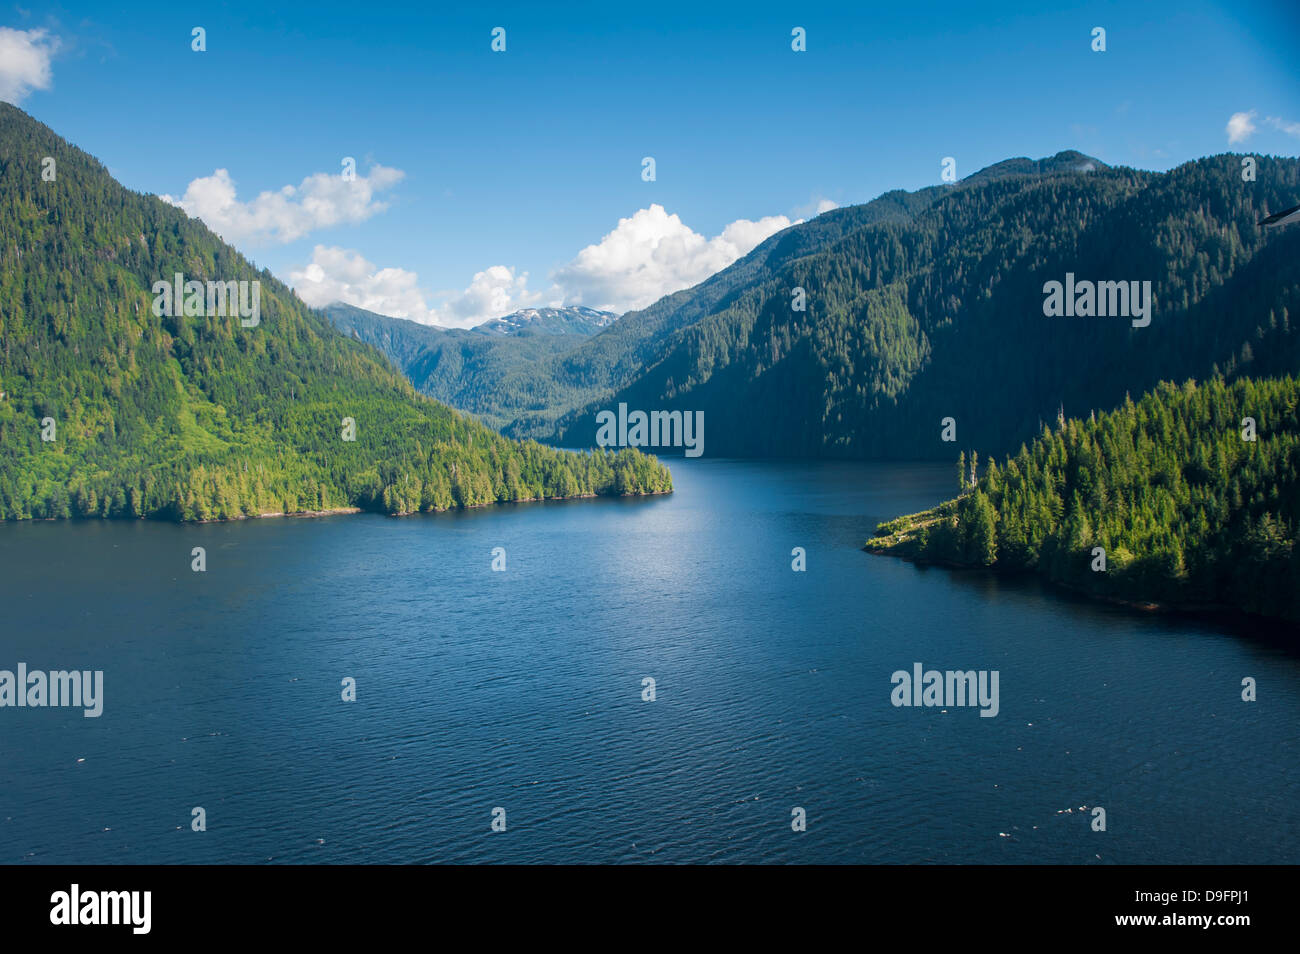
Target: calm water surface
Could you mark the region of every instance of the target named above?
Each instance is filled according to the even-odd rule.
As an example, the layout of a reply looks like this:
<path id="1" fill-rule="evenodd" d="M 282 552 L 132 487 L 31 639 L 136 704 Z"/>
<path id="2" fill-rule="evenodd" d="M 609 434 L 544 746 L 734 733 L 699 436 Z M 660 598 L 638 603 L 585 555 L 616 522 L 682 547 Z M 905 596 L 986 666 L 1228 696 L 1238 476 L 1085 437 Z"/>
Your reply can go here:
<path id="1" fill-rule="evenodd" d="M 0 709 L 0 861 L 9 863 L 654 862 L 805 862 L 1294 863 L 1300 860 L 1300 659 L 1290 642 L 1248 624 L 1154 617 L 1082 601 L 1032 582 L 919 567 L 859 550 L 877 521 L 932 505 L 950 492 L 951 466 L 675 461 L 672 497 L 517 505 L 467 513 L 395 518 L 366 515 L 192 526 L 146 523 L 0 525 L 0 669 L 104 669 L 105 709 L 97 720 L 70 709 Z M 1001 714 L 891 706 L 891 674 L 919 662 L 936 669 L 999 670 Z M 1108 831 L 1091 832 L 1089 808 L 1105 806 Z M 1242 677 L 1258 680 L 1259 702 L 1240 701 Z M 191 572 L 191 547 L 207 548 L 207 573 Z M 791 572 L 791 548 L 807 549 L 807 573 Z M 192 807 L 206 808 L 208 831 L 190 831 Z M 507 832 L 489 831 L 495 806 L 507 809 Z M 807 809 L 807 832 L 791 831 L 792 807 Z M 340 680 L 357 679 L 357 702 L 342 702 Z M 491 571 L 492 548 L 506 548 L 507 572 Z M 657 700 L 642 702 L 642 678 L 656 679 Z"/>

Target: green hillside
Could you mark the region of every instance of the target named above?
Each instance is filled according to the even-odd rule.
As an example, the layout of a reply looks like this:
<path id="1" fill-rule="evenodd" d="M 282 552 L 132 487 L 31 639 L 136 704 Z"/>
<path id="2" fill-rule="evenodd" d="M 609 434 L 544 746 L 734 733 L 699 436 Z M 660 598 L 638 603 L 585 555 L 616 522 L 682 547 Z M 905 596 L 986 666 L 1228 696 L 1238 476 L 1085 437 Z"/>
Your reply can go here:
<path id="1" fill-rule="evenodd" d="M 1300 521 L 1300 380 L 1289 378 L 1158 385 L 1152 394 L 1086 421 L 1065 420 L 1000 465 L 990 460 L 974 487 L 934 509 L 881 524 L 866 549 L 932 563 L 1034 572 L 1098 597 L 1181 606 L 1218 605 L 1300 622 L 1300 549 L 1295 545 Z M 1255 441 L 1243 439 L 1245 418 L 1253 418 Z M 965 484 L 972 465 L 964 457 L 958 467 Z M 1104 549 L 1103 570 L 1096 547 Z"/>
<path id="2" fill-rule="evenodd" d="M 954 185 L 887 195 L 863 206 L 835 210 L 773 236 L 743 260 L 697 287 L 666 298 L 551 363 L 553 387 L 581 401 L 556 421 L 522 415 L 505 433 L 541 435 L 569 447 L 591 444 L 597 411 L 624 401 L 632 408 L 702 410 L 709 423 L 710 456 L 820 456 L 909 459 L 951 457 L 954 445 L 940 441 L 941 419 L 956 418 L 958 443 L 1001 453 L 1033 438 L 1061 407 L 1074 416 L 1112 407 L 1164 380 L 1289 374 L 1300 370 L 1300 227 L 1265 231 L 1255 224 L 1264 213 L 1300 202 L 1300 160 L 1259 156 L 1256 181 L 1242 181 L 1241 156 L 1217 155 L 1160 174 L 1107 166 L 1074 152 L 1048 160 L 1003 162 Z M 1045 317 L 1044 283 L 1065 280 L 1067 272 L 1087 281 L 1149 281 L 1154 302 L 1149 325 L 1137 328 L 1125 317 Z M 796 287 L 805 291 L 806 311 L 791 307 Z"/>
<path id="3" fill-rule="evenodd" d="M 636 453 L 577 455 L 507 439 L 414 391 L 372 347 L 342 336 L 267 271 L 259 271 L 198 221 L 156 198 L 127 191 L 100 164 L 15 107 L 0 104 L 0 515 L 7 519 L 82 516 L 151 516 L 185 520 L 356 507 L 396 513 L 543 497 L 658 492 L 672 489 L 668 472 L 653 459 Z M 179 272 L 189 281 L 260 281 L 260 324 L 245 328 L 238 317 L 156 317 L 152 285 Z M 43 180 L 44 157 L 55 159 L 56 181 Z M 354 421 L 355 441 L 343 440 L 345 417 Z"/>

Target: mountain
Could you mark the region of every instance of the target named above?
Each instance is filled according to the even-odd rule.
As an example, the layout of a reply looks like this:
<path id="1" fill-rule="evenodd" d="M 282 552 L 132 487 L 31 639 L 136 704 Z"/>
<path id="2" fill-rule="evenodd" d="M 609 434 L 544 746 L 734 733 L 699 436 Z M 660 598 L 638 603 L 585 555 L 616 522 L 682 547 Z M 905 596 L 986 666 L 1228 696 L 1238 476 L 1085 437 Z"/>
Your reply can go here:
<path id="1" fill-rule="evenodd" d="M 1099 160 L 1074 150 L 1067 150 L 1050 157 L 1037 160 L 1021 157 L 1004 160 L 978 171 L 962 180 L 964 186 L 1020 175 L 1038 176 L 1064 174 L 1087 173 L 1111 168 Z"/>
<path id="2" fill-rule="evenodd" d="M 487 334 L 525 336 L 534 334 L 590 336 L 600 332 L 617 320 L 616 314 L 580 306 L 567 306 L 562 308 L 533 308 L 520 310 L 501 318 L 493 319 L 477 326 L 473 330 Z"/>
<path id="3" fill-rule="evenodd" d="M 1034 572 L 1094 596 L 1131 602 L 1157 602 L 1179 607 L 1216 605 L 1300 622 L 1300 550 L 1295 543 L 1300 521 L 1300 380 L 1284 379 L 1164 383 L 1145 397 L 1087 421 L 1064 420 L 999 466 L 991 460 L 974 486 L 934 509 L 881 524 L 866 548 L 924 562 Z M 969 484 L 965 459 L 957 467 L 962 484 Z"/>
<path id="4" fill-rule="evenodd" d="M 346 335 L 377 347 L 405 374 L 419 391 L 471 414 L 498 428 L 522 413 L 529 413 L 558 401 L 544 375 L 536 378 L 531 385 L 519 383 L 528 380 L 532 367 L 550 358 L 564 355 L 617 320 L 614 314 L 581 307 L 526 309 L 469 329 L 447 329 L 384 316 L 340 302 L 322 309 L 336 327 Z"/>
<path id="5" fill-rule="evenodd" d="M 147 516 L 187 520 L 358 507 L 396 513 L 546 497 L 667 491 L 671 477 L 652 457 L 618 454 L 574 455 L 531 443 L 516 443 L 419 394 L 372 347 L 340 334 L 267 271 L 260 271 L 197 221 L 157 198 L 131 192 L 115 182 L 101 164 L 10 104 L 0 107 L 0 517 Z M 199 285 L 195 294 L 162 292 L 178 274 Z M 246 309 L 230 315 L 223 298 L 238 294 Z"/>
<path id="6" fill-rule="evenodd" d="M 499 382 L 496 398 L 502 408 L 513 409 L 513 416 L 502 429 L 507 435 L 563 442 L 571 432 L 575 440 L 585 440 L 595 434 L 573 424 L 573 416 L 558 426 L 559 418 L 596 401 L 607 407 L 609 395 L 639 378 L 652 368 L 684 329 L 725 308 L 748 288 L 764 284 L 788 264 L 839 240 L 852 231 L 875 225 L 907 222 L 947 187 L 933 187 L 913 193 L 894 190 L 867 204 L 829 212 L 768 238 L 748 255 L 694 287 L 667 296 L 640 311 L 625 314 L 607 330 L 562 355 L 552 356 L 516 370 L 510 377 Z"/>
<path id="7" fill-rule="evenodd" d="M 1253 181 L 1244 180 L 1242 156 L 1224 155 L 1200 159 L 1161 174 L 1107 165 L 1080 153 L 1070 151 L 1044 160 L 1009 159 L 952 185 L 886 194 L 865 205 L 834 210 L 772 236 L 744 258 L 699 285 L 620 318 L 614 326 L 563 355 L 547 358 L 501 384 L 525 393 L 552 395 L 559 403 L 517 414 L 502 431 L 572 447 L 594 443 L 597 412 L 625 403 L 632 409 L 704 412 L 710 455 L 942 459 L 955 454 L 940 422 L 953 417 L 957 444 L 989 452 L 1007 452 L 1038 434 L 1041 421 L 1113 407 L 1165 380 L 1286 374 L 1300 369 L 1300 227 L 1265 230 L 1256 225 L 1266 211 L 1291 207 L 1300 195 L 1300 160 L 1259 156 Z M 1048 282 L 1067 283 L 1136 282 L 1154 299 L 1149 324 L 1137 327 L 1129 317 L 1046 317 Z M 503 394 L 500 407 L 525 404 L 514 394 Z M 799 288 L 807 310 L 794 309 Z"/>

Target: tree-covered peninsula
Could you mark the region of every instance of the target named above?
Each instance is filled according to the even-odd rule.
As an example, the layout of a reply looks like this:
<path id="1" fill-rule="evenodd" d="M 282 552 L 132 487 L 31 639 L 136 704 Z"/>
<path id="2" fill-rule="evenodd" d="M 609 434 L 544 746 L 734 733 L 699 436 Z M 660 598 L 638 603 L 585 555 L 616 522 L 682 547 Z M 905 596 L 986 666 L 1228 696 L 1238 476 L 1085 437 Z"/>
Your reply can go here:
<path id="1" fill-rule="evenodd" d="M 960 495 L 928 511 L 881 523 L 866 547 L 871 552 L 903 556 L 919 562 L 1033 572 L 1100 598 L 1177 607 L 1217 606 L 1300 622 L 1300 551 L 1295 544 L 1300 518 L 1300 383 L 1290 376 L 1278 379 L 1164 383 L 1139 400 L 1085 420 L 1063 420 L 1001 464 L 989 459 L 981 474 L 976 454 L 959 461 Z"/>

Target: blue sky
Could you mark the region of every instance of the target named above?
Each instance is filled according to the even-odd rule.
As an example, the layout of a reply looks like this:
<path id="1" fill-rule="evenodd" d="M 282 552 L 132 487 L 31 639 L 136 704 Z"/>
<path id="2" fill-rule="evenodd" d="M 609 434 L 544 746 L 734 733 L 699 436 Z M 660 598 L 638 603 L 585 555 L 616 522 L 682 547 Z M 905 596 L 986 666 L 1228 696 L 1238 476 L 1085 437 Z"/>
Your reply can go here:
<path id="1" fill-rule="evenodd" d="M 100 160 L 129 188 L 173 196 L 255 260 L 316 299 L 338 295 L 383 312 L 462 326 L 526 304 L 578 303 L 622 310 L 700 280 L 780 226 L 830 205 L 864 202 L 891 188 L 916 189 L 939 181 L 942 157 L 953 156 L 960 177 L 1001 159 L 1077 148 L 1107 162 L 1156 170 L 1224 151 L 1295 155 L 1300 149 L 1300 4 L 1284 2 L 1029 3 L 673 4 L 484 5 L 457 9 L 422 3 L 396 13 L 363 4 L 85 4 L 10 6 L 0 11 L 0 93 Z M 341 161 L 354 156 L 360 181 L 341 188 Z M 491 29 L 506 28 L 506 52 L 491 52 Z M 807 52 L 791 51 L 791 29 L 806 29 Z M 206 52 L 190 49 L 195 26 L 206 29 Z M 1096 26 L 1106 29 L 1106 52 L 1090 49 Z M 645 156 L 656 159 L 656 181 L 641 179 Z M 1229 144 L 1228 121 L 1237 113 L 1238 141 Z"/>

